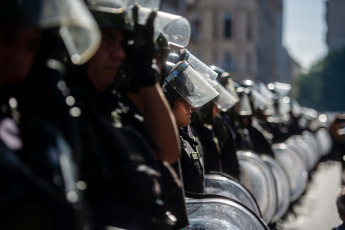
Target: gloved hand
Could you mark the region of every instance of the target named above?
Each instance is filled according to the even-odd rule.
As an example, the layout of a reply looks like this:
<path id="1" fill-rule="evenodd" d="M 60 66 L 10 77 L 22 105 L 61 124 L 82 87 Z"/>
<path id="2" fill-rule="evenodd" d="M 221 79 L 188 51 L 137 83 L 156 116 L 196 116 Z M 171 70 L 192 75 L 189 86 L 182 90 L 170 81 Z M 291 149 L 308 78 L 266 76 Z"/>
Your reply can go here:
<path id="1" fill-rule="evenodd" d="M 147 20 L 145 25 L 140 25 L 138 22 L 138 6 L 133 6 L 133 14 L 134 28 L 135 28 L 133 41 L 129 44 L 128 48 L 127 57 L 128 62 L 133 72 L 133 76 L 135 84 L 139 87 L 146 87 L 151 86 L 155 84 L 160 73 L 159 69 L 157 65 L 152 63 L 157 51 L 153 40 L 154 32 L 154 28 L 153 23 L 156 17 L 157 12 L 152 11 Z"/>

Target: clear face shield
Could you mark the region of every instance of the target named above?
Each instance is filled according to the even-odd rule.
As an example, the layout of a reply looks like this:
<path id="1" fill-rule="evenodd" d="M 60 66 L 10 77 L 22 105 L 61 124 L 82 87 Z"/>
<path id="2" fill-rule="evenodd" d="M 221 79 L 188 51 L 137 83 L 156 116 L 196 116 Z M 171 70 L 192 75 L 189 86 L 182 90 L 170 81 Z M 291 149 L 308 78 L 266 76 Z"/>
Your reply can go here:
<path id="1" fill-rule="evenodd" d="M 239 97 L 234 86 L 233 80 L 229 77 L 227 79 L 227 84 L 226 82 L 225 88 L 230 92 L 232 96 L 236 98 L 237 102 L 239 101 Z"/>
<path id="2" fill-rule="evenodd" d="M 286 83 L 276 82 L 273 83 L 275 92 L 277 92 L 277 95 L 278 93 L 280 97 L 284 97 L 288 95 L 290 93 L 291 89 L 291 85 Z"/>
<path id="3" fill-rule="evenodd" d="M 290 98 L 286 96 L 282 98 L 279 98 L 279 113 L 283 115 L 287 114 L 291 111 Z"/>
<path id="4" fill-rule="evenodd" d="M 273 101 L 268 98 L 265 97 L 255 89 L 252 89 L 251 94 L 253 99 L 253 103 L 255 107 L 260 109 L 261 110 L 266 110 L 271 105 L 273 105 Z"/>
<path id="5" fill-rule="evenodd" d="M 301 115 L 302 111 L 302 107 L 300 105 L 296 100 L 292 100 L 291 107 L 292 105 L 292 111 L 293 115 L 297 117 Z"/>
<path id="6" fill-rule="evenodd" d="M 79 65 L 83 64 L 89 60 L 97 50 L 99 46 L 101 37 L 99 29 L 92 16 L 86 6 L 82 1 L 74 0 L 47 0 L 41 2 L 41 9 L 38 21 L 38 26 L 43 29 L 46 29 L 55 27 L 59 27 L 59 32 L 70 56 L 72 63 Z"/>
<path id="7" fill-rule="evenodd" d="M 234 106 L 238 101 L 235 97 L 231 95 L 231 93 L 227 90 L 220 84 L 216 81 L 214 81 L 210 80 L 212 79 L 206 78 L 207 82 L 214 87 L 214 88 L 219 94 L 213 101 L 217 107 L 219 109 L 224 112 L 225 112 Z"/>
<path id="8" fill-rule="evenodd" d="M 182 59 L 186 61 L 198 72 L 206 77 L 212 79 L 210 80 L 215 80 L 217 77 L 219 75 L 208 66 L 197 58 L 186 49 L 184 49 L 183 49 L 181 54 L 180 52 L 180 56 L 182 56 Z"/>
<path id="9" fill-rule="evenodd" d="M 154 23 L 154 42 L 160 34 L 164 35 L 169 44 L 181 47 L 186 47 L 189 42 L 191 31 L 190 23 L 187 19 L 181 16 L 160 11 L 158 11 Z M 156 10 L 159 8 L 153 8 L 154 6 L 152 4 L 147 6 L 143 4 L 141 6 L 139 3 L 138 18 L 138 24 L 144 25 L 150 14 L 152 10 Z M 129 18 L 133 18 L 132 14 L 132 10 L 129 8 L 127 11 Z M 141 1 L 144 2 L 146 1 Z"/>
<path id="10" fill-rule="evenodd" d="M 165 87 L 168 84 L 182 97 L 191 105 L 194 107 L 200 107 L 213 99 L 219 95 L 217 91 L 197 72 L 185 61 L 183 61 L 176 64 L 165 79 L 163 86 L 163 90 L 166 90 Z"/>
<path id="11" fill-rule="evenodd" d="M 249 99 L 248 95 L 250 90 L 242 87 L 238 87 L 240 88 L 237 88 L 237 92 L 239 93 L 240 97 L 240 108 L 238 112 L 239 115 L 242 116 L 251 116 L 253 113 L 251 108 Z"/>

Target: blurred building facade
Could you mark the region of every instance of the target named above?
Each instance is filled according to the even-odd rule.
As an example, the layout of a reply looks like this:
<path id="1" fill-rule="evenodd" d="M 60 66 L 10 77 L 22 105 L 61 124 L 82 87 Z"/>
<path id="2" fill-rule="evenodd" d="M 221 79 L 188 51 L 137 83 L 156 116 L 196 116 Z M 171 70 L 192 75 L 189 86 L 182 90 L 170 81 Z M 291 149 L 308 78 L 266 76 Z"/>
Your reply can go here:
<path id="1" fill-rule="evenodd" d="M 328 28 L 326 40 L 328 47 L 330 51 L 334 50 L 338 51 L 345 48 L 345 24 L 344 26 L 345 18 L 345 1 L 343 0 L 327 0 L 326 3 L 326 20 Z"/>
<path id="2" fill-rule="evenodd" d="M 233 78 L 238 81 L 245 79 L 249 79 L 266 83 L 277 81 L 291 83 L 294 73 L 291 58 L 282 45 L 282 26 L 283 4 L 282 0 L 186 0 L 162 0 L 162 10 L 167 12 L 181 15 L 187 18 L 191 25 L 192 31 L 190 43 L 187 48 L 197 57 L 208 65 L 214 64 L 232 73 Z"/>

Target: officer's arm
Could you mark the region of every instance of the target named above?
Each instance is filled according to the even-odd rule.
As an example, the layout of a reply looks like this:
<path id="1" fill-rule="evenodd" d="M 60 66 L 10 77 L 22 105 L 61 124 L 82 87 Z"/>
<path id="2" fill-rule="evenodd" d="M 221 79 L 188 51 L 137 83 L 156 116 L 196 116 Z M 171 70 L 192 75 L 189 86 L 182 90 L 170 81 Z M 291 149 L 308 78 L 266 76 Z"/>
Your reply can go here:
<path id="1" fill-rule="evenodd" d="M 156 152 L 159 159 L 165 160 L 171 164 L 175 162 L 179 159 L 180 155 L 180 145 L 179 141 L 177 128 L 174 116 L 168 103 L 158 83 L 152 86 L 139 88 L 138 93 L 142 101 L 144 121 L 148 131 L 153 141 Z"/>

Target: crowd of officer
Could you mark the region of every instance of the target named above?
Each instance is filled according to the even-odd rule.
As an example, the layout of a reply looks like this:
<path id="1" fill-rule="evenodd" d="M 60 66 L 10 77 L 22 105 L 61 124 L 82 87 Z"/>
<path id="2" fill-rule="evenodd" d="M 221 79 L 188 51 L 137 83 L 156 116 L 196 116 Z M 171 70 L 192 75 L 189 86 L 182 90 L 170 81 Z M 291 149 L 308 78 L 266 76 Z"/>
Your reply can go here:
<path id="1" fill-rule="evenodd" d="M 199 69 L 195 62 L 203 63 L 192 55 L 185 47 L 171 44 L 164 33 L 157 33 L 156 22 L 159 16 L 156 11 L 137 5 L 135 1 L 91 0 L 86 1 L 72 0 L 0 0 L 0 223 L 1 229 L 104 229 L 109 226 L 127 229 L 181 229 L 189 225 L 185 198 L 204 192 L 204 173 L 215 171 L 225 173 L 238 180 L 242 176 L 236 153 L 239 148 L 273 156 L 272 144 L 282 142 L 291 136 L 301 134 L 306 128 L 314 132 L 319 126 L 312 128 L 316 117 L 303 120 L 299 105 L 284 101 L 278 84 L 272 87 L 252 81 L 234 82 L 229 73 L 216 66 Z M 143 22 L 141 15 L 146 10 L 147 14 Z"/>

